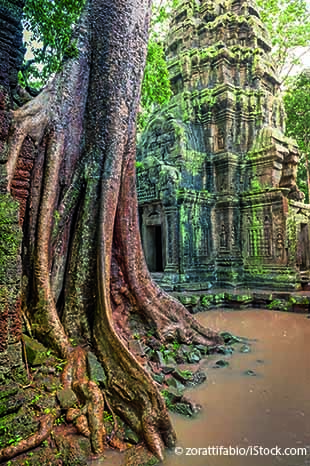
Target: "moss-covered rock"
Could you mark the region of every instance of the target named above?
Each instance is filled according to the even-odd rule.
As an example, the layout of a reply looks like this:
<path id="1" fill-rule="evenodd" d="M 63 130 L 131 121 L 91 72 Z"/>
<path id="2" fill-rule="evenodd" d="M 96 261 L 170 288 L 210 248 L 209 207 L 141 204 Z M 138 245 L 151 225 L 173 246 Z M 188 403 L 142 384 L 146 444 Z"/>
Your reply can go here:
<path id="1" fill-rule="evenodd" d="M 30 366 L 40 366 L 45 364 L 48 358 L 47 349 L 45 346 L 36 340 L 26 335 L 23 335 L 24 342 L 27 356 L 27 359 Z"/>

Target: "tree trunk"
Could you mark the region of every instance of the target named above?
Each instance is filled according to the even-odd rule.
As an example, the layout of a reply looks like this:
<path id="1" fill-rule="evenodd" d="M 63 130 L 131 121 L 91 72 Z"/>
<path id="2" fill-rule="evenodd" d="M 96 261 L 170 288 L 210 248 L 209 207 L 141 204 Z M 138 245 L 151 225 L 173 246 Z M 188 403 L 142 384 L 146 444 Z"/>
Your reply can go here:
<path id="1" fill-rule="evenodd" d="M 305 155 L 306 166 L 307 180 L 307 188 L 308 194 L 307 199 L 309 205 L 310 202 L 310 176 L 309 165 L 308 152 L 306 152 Z M 306 143 L 305 146 L 306 147 L 307 147 Z"/>
<path id="2" fill-rule="evenodd" d="M 7 167 L 10 189 L 17 199 L 23 199 L 22 219 L 24 236 L 23 263 L 24 276 L 23 308 L 38 338 L 57 350 L 68 361 L 63 376 L 63 386 L 72 388 L 87 408 L 77 416 L 82 430 L 88 430 L 94 453 L 103 453 L 105 433 L 103 423 L 104 395 L 109 400 L 114 411 L 143 438 L 151 451 L 162 460 L 165 446 L 171 447 L 176 439 L 164 401 L 153 379 L 128 349 L 129 329 L 127 319 L 131 312 L 140 313 L 146 324 L 152 327 L 160 341 L 177 340 L 184 343 L 214 344 L 220 340 L 215 333 L 205 329 L 175 300 L 160 290 L 152 280 L 146 266 L 140 240 L 137 216 L 137 201 L 135 185 L 135 125 L 145 58 L 150 7 L 150 0 L 92 0 L 86 7 L 77 31 L 79 56 L 65 61 L 61 71 L 39 96 L 15 112 Z M 86 356 L 88 348 L 93 349 L 102 365 L 107 377 L 104 393 L 88 378 Z M 68 411 L 67 420 L 72 419 L 73 413 Z"/>

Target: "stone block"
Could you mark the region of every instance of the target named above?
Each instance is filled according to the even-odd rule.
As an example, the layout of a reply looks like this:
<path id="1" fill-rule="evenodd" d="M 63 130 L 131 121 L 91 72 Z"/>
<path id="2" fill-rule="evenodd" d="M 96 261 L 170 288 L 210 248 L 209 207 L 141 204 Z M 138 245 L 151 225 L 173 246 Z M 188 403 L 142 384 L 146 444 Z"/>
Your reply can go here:
<path id="1" fill-rule="evenodd" d="M 28 363 L 31 366 L 39 366 L 45 364 L 48 357 L 46 353 L 47 349 L 39 342 L 37 340 L 33 339 L 26 335 L 23 335 L 26 351 Z"/>
<path id="2" fill-rule="evenodd" d="M 57 397 L 60 404 L 61 408 L 66 409 L 73 408 L 76 404 L 77 406 L 78 401 L 77 397 L 73 391 L 72 389 L 67 388 L 61 390 L 57 392 Z"/>
<path id="3" fill-rule="evenodd" d="M 88 352 L 87 357 L 87 361 L 89 376 L 92 381 L 106 385 L 107 379 L 105 372 L 102 366 L 94 354 L 90 352 Z"/>

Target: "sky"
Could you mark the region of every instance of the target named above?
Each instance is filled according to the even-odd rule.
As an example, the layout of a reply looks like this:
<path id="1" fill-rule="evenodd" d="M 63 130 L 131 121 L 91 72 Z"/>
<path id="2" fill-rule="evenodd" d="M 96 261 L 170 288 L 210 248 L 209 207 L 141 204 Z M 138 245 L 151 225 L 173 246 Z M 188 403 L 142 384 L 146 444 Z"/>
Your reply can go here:
<path id="1" fill-rule="evenodd" d="M 297 56 L 298 56 L 302 55 L 301 60 L 301 66 L 297 66 L 293 68 L 291 75 L 298 74 L 298 72 L 305 67 L 310 68 L 310 43 L 309 46 L 306 51 L 305 49 L 300 47 L 301 48 L 296 49 Z M 26 60 L 31 59 L 33 56 L 29 47 L 28 49 L 25 56 Z M 25 31 L 24 36 L 25 41 L 29 40 L 30 35 L 29 32 Z M 165 0 L 153 0 L 154 4 L 157 4 L 163 2 L 163 4 Z M 308 4 L 310 10 L 310 0 L 306 0 L 307 5 Z M 34 42 L 34 46 L 36 46 L 35 44 Z"/>

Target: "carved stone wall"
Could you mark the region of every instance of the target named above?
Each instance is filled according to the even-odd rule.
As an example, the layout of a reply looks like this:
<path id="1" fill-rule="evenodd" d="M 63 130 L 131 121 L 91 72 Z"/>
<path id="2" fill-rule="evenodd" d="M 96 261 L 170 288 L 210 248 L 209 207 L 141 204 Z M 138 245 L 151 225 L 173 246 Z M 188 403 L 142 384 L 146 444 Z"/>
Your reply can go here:
<path id="1" fill-rule="evenodd" d="M 173 95 L 167 106 L 154 112 L 138 146 L 138 185 L 140 209 L 145 210 L 151 201 L 173 210 L 174 234 L 170 233 L 171 227 L 165 229 L 168 258 L 171 250 L 175 251 L 173 276 L 167 262 L 162 282 L 166 287 L 200 289 L 212 285 L 239 286 L 256 286 L 299 287 L 301 279 L 300 263 L 305 270 L 308 260 L 307 253 L 298 252 L 302 246 L 297 246 L 292 261 L 293 239 L 289 240 L 288 226 L 296 220 L 294 202 L 301 203 L 303 194 L 296 187 L 296 172 L 299 155 L 295 142 L 284 136 L 285 114 L 274 65 L 270 56 L 271 47 L 266 29 L 260 19 L 258 9 L 253 1 L 231 0 L 227 1 L 183 0 L 172 18 L 167 45 L 167 56 Z M 310 233 L 303 225 L 295 233 L 295 244 Z M 302 204 L 305 217 L 310 209 Z M 307 223 L 304 218 L 299 225 Z"/>
<path id="2" fill-rule="evenodd" d="M 14 0 L 5 0 L 0 3 L 0 384 L 9 382 L 11 378 L 16 380 L 23 371 L 21 352 L 21 316 L 19 292 L 21 281 L 21 261 L 20 257 L 21 239 L 21 233 L 19 211 L 19 204 L 7 191 L 7 175 L 6 171 L 7 153 L 7 142 L 11 119 L 10 111 L 13 107 L 14 100 L 18 98 L 17 77 L 17 72 L 20 67 L 23 57 L 21 18 L 24 1 Z"/>

